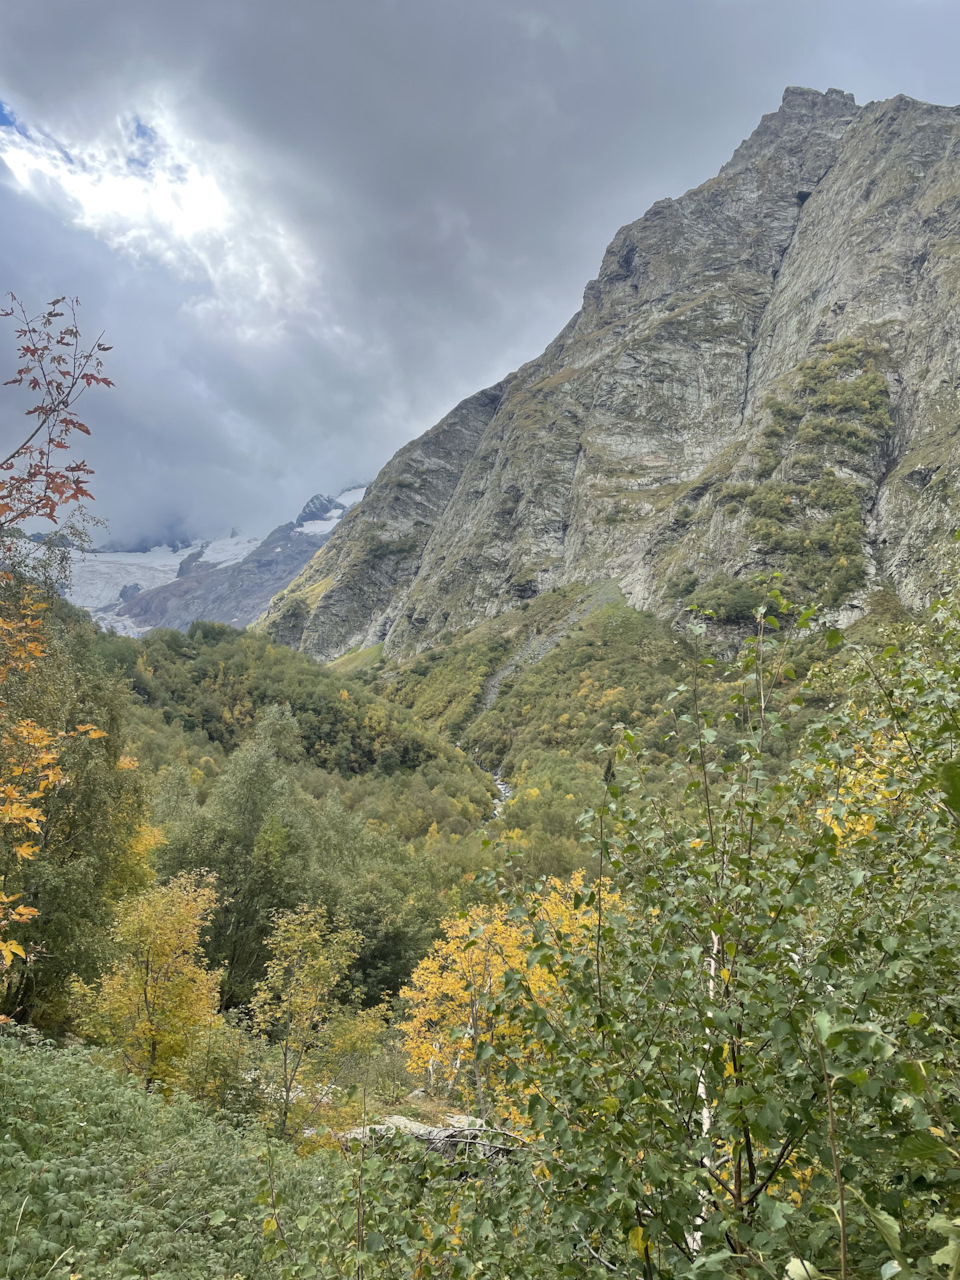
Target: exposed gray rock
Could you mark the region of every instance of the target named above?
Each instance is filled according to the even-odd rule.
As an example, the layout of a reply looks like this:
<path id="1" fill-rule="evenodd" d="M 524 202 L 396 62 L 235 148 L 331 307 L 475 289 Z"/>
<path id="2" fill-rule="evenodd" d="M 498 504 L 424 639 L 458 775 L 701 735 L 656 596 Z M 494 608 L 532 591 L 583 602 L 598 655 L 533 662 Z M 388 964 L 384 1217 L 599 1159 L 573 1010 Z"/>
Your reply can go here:
<path id="1" fill-rule="evenodd" d="M 401 1115 L 390 1115 L 377 1122 L 355 1128 L 339 1135 L 342 1142 L 358 1141 L 376 1146 L 378 1139 L 393 1137 L 397 1134 L 403 1134 L 416 1139 L 430 1149 L 451 1158 L 463 1154 L 468 1150 L 485 1158 L 508 1153 L 516 1149 L 517 1143 L 507 1135 L 488 1129 L 480 1119 L 466 1115 L 451 1115 L 444 1117 L 445 1123 L 441 1125 L 428 1125 Z"/>
<path id="2" fill-rule="evenodd" d="M 300 526 L 308 522 L 326 518 L 338 504 L 336 498 L 326 496 L 322 494 L 316 494 L 306 503 L 296 519 L 295 524 Z"/>
<path id="3" fill-rule="evenodd" d="M 300 643 L 319 658 L 329 659 L 351 648 L 379 643 L 389 631 L 395 616 L 391 606 L 398 593 L 416 576 L 425 545 L 445 512 L 465 468 L 499 406 L 503 387 L 497 384 L 465 400 L 424 436 L 402 448 L 380 473 L 359 504 L 348 513 L 331 537 L 332 553 L 315 557 L 304 580 L 296 580 L 272 602 L 270 628 L 277 638 L 287 643 Z M 327 565 L 336 567 L 335 579 L 328 579 Z M 322 610 L 309 614 L 322 599 Z"/>
<path id="4" fill-rule="evenodd" d="M 782 395 L 804 360 L 831 342 L 854 338 L 883 349 L 893 428 L 864 453 L 839 445 L 828 454 L 831 474 L 854 487 L 863 573 L 852 575 L 844 606 L 852 617 L 872 584 L 888 578 L 908 604 L 921 603 L 938 587 L 947 561 L 959 455 L 960 110 L 897 98 L 858 109 L 849 93 L 791 88 L 716 177 L 675 200 L 663 200 L 615 236 L 578 312 L 545 353 L 497 386 L 465 402 L 434 429 L 399 452 L 298 580 L 272 606 L 266 622 L 278 636 L 324 659 L 384 640 L 387 651 L 416 650 L 446 631 L 469 627 L 555 585 L 614 579 L 634 605 L 667 614 L 678 608 L 674 582 L 776 569 L 783 561 L 783 544 L 764 538 L 721 492 L 733 482 L 795 483 L 795 447 L 764 472 L 760 463 L 771 391 Z"/>
<path id="5" fill-rule="evenodd" d="M 140 631 L 160 626 L 185 630 L 197 619 L 226 623 L 239 628 L 245 627 L 263 613 L 272 597 L 297 574 L 323 544 L 325 537 L 300 533 L 292 522 L 277 528 L 241 561 L 224 566 L 202 561 L 202 549 L 184 559 L 175 581 L 146 591 L 140 591 L 126 601 L 118 613 L 120 617 L 129 619 Z"/>

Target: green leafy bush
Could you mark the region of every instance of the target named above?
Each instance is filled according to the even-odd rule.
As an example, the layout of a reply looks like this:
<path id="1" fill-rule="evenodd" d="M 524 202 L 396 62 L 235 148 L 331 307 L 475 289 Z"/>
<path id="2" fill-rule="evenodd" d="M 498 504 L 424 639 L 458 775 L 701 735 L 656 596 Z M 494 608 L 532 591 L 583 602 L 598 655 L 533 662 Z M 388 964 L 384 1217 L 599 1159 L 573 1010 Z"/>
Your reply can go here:
<path id="1" fill-rule="evenodd" d="M 22 1280 L 62 1280 L 81 1275 L 103 1280 L 142 1277 L 152 1280 L 222 1280 L 259 1274 L 262 1236 L 257 1202 L 259 1175 L 252 1144 L 227 1125 L 205 1116 L 196 1105 L 178 1100 L 170 1103 L 106 1072 L 81 1051 L 25 1047 L 8 1036 L 0 1040 L 0 1258 L 5 1275 Z"/>
<path id="2" fill-rule="evenodd" d="M 781 696 L 788 651 L 764 622 L 729 679 L 727 711 L 718 718 L 698 699 L 675 723 L 689 759 L 672 766 L 672 787 L 650 786 L 645 752 L 634 753 L 629 734 L 620 756 L 627 780 L 608 786 L 602 859 L 615 893 L 591 939 L 551 927 L 523 895 L 502 887 L 537 936 L 525 969 L 514 974 L 494 1013 L 524 1030 L 523 1051 L 500 1064 L 529 1120 L 552 1214 L 579 1229 L 616 1274 L 725 1277 L 934 1274 L 936 1266 L 958 1267 L 960 1236 L 960 978 L 955 941 L 960 922 L 960 771 L 955 762 L 954 692 L 960 679 L 960 610 L 953 606 L 881 656 L 854 653 L 843 669 L 817 675 L 837 700 L 824 722 L 810 727 L 790 768 L 770 768 L 769 747 L 785 732 L 795 698 Z M 556 981 L 549 1003 L 538 1001 L 527 974 L 533 965 L 545 966 Z M 702 652 L 692 686 L 712 679 L 714 659 Z M 731 759 L 721 748 L 723 726 L 737 729 L 737 751 Z M 604 911 L 596 888 L 587 901 Z"/>

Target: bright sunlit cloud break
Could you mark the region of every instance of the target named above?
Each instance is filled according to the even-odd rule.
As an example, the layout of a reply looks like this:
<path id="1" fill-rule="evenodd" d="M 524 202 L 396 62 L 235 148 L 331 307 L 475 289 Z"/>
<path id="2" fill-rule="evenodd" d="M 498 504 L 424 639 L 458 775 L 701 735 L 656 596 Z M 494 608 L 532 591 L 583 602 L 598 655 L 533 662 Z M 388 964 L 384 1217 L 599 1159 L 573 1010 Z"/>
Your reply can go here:
<path id="1" fill-rule="evenodd" d="M 308 249 L 284 226 L 274 212 L 250 195 L 255 183 L 223 148 L 203 147 L 185 136 L 170 113 L 158 107 L 146 119 L 134 114 L 118 122 L 111 136 L 80 142 L 60 140 L 24 123 L 8 105 L 0 103 L 0 155 L 19 190 L 43 203 L 64 209 L 73 223 L 90 231 L 116 251 L 158 263 L 201 288 L 192 305 L 232 314 L 242 329 L 251 329 L 249 317 L 256 312 L 260 332 L 284 313 L 306 310 L 316 265 Z"/>

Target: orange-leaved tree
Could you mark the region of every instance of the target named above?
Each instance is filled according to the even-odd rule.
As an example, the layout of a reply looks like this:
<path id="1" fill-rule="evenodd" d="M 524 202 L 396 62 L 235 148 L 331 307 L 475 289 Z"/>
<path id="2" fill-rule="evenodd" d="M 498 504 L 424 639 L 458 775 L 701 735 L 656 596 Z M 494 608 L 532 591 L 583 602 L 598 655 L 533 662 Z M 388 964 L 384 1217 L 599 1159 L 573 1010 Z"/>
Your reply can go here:
<path id="1" fill-rule="evenodd" d="M 10 294 L 11 306 L 0 310 L 0 317 L 14 319 L 19 364 L 14 374 L 3 385 L 26 389 L 39 398 L 25 410 L 29 428 L 8 435 L 0 468 L 0 538 L 8 555 L 25 521 L 39 519 L 58 525 L 65 507 L 93 497 L 86 486 L 92 471 L 83 459 L 62 460 L 62 453 L 70 450 L 70 437 L 75 433 L 90 435 L 89 427 L 77 416 L 76 403 L 89 387 L 114 385 L 103 373 L 101 354 L 111 349 L 99 339 L 90 347 L 84 346 L 77 324 L 77 299 L 56 298 L 41 314 L 31 317 L 21 301 Z"/>
<path id="2" fill-rule="evenodd" d="M 10 307 L 0 309 L 0 317 L 14 320 L 18 365 L 4 385 L 28 391 L 27 425 L 8 424 L 0 458 L 0 846 L 12 856 L 3 860 L 7 866 L 33 856 L 42 827 L 44 799 L 64 781 L 60 758 L 66 738 L 77 735 L 102 736 L 94 725 L 79 725 L 71 732 L 52 732 L 9 711 L 6 689 L 26 676 L 43 657 L 42 618 L 44 606 L 39 591 L 24 580 L 24 573 L 48 572 L 51 562 L 31 541 L 24 526 L 39 520 L 58 526 L 66 508 L 77 510 L 82 501 L 91 497 L 86 483 L 93 472 L 82 459 L 68 458 L 73 434 L 89 435 L 89 427 L 77 417 L 76 402 L 89 387 L 113 385 L 103 374 L 101 354 L 111 349 L 99 340 L 85 347 L 77 325 L 77 299 L 58 298 L 33 317 L 18 298 L 10 294 Z M 6 935 L 9 927 L 30 919 L 36 912 L 18 902 L 5 879 L 0 884 L 0 976 L 17 956 L 26 959 L 23 947 Z"/>

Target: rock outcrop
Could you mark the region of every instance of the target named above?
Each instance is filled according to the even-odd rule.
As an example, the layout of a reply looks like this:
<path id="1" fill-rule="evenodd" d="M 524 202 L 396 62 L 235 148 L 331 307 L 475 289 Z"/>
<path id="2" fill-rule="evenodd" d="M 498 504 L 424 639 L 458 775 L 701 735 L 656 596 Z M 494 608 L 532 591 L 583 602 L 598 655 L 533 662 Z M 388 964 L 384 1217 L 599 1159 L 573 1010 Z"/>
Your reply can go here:
<path id="1" fill-rule="evenodd" d="M 858 108 L 849 93 L 792 88 L 716 177 L 679 198 L 661 201 L 615 236 L 578 312 L 541 357 L 464 403 L 432 430 L 400 451 L 299 577 L 271 606 L 266 622 L 275 634 L 325 660 L 382 641 L 391 653 L 425 648 L 445 631 L 470 627 L 556 585 L 614 579 L 632 604 L 668 615 L 697 598 L 732 620 L 749 604 L 752 575 L 780 570 L 792 590 L 821 599 L 840 616 L 854 617 L 876 585 L 889 581 L 908 605 L 921 604 L 939 586 L 951 560 L 960 423 L 960 320 L 960 108 L 932 106 L 903 97 Z"/>

